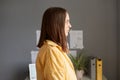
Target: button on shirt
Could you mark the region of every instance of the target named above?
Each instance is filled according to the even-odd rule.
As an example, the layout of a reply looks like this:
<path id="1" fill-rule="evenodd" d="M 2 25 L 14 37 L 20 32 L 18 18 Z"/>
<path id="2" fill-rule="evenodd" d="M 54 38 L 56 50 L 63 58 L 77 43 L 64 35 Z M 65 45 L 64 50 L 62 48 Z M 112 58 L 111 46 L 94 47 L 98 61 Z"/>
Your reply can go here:
<path id="1" fill-rule="evenodd" d="M 63 52 L 61 47 L 52 41 L 48 40 L 46 40 L 43 45 L 39 50 L 39 52 L 37 56 L 36 63 L 36 64 L 37 80 L 77 80 L 76 77 L 76 76 L 73 65 L 71 61 L 65 52 Z"/>

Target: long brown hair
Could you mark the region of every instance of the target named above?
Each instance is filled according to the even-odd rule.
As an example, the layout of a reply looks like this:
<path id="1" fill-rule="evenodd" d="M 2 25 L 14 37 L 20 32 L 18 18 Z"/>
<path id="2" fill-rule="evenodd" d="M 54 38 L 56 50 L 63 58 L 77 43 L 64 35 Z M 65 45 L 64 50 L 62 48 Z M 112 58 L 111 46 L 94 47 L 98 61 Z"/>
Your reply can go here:
<path id="1" fill-rule="evenodd" d="M 67 40 L 65 34 L 65 29 L 64 31 L 65 26 L 65 22 L 66 14 L 67 13 L 66 9 L 58 7 L 52 7 L 50 8 L 49 8 L 44 12 L 42 21 L 41 32 L 40 38 L 39 42 L 37 46 L 40 48 L 43 44 L 45 40 L 50 40 L 56 43 L 60 46 L 61 46 L 63 51 L 66 52 L 68 51 L 67 44 Z"/>

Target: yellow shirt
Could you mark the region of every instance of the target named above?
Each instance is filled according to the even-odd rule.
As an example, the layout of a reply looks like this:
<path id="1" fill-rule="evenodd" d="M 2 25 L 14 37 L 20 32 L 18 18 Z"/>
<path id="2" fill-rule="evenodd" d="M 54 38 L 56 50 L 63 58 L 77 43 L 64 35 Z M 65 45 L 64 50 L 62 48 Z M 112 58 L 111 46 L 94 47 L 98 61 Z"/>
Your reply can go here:
<path id="1" fill-rule="evenodd" d="M 76 77 L 76 76 L 73 65 L 71 61 L 67 55 L 67 54 L 63 52 L 60 46 L 53 42 L 49 40 L 47 40 L 43 43 L 45 44 L 39 49 L 39 51 L 36 61 L 36 68 L 37 76 L 37 80 L 77 80 Z"/>

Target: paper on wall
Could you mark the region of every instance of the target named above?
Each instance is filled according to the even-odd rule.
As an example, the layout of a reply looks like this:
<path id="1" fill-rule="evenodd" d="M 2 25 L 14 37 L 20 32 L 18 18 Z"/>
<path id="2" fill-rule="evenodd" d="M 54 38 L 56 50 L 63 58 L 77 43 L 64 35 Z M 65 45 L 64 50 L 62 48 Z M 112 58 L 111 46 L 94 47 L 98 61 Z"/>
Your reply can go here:
<path id="1" fill-rule="evenodd" d="M 75 50 L 70 50 L 70 54 L 75 57 L 77 56 L 77 51 Z"/>
<path id="2" fill-rule="evenodd" d="M 71 30 L 70 33 L 70 48 L 73 49 L 82 49 L 83 47 L 83 31 L 81 30 Z"/>
<path id="3" fill-rule="evenodd" d="M 34 63 L 36 62 L 36 58 L 37 58 L 38 51 L 31 51 L 31 62 Z"/>
<path id="4" fill-rule="evenodd" d="M 36 69 L 35 64 L 29 64 L 29 68 L 30 80 L 37 80 L 36 71 Z"/>
<path id="5" fill-rule="evenodd" d="M 40 30 L 36 30 L 36 46 L 38 44 L 40 37 L 41 30 L 40 32 Z"/>

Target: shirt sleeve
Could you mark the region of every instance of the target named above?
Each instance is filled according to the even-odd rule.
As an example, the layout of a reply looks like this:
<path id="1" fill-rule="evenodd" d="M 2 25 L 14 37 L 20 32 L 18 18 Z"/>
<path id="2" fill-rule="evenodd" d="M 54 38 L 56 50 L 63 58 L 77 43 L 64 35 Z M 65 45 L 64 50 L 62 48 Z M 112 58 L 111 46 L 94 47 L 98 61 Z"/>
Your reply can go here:
<path id="1" fill-rule="evenodd" d="M 62 58 L 62 54 L 61 56 L 62 52 L 61 54 L 60 52 L 55 50 L 56 49 L 52 49 L 48 50 L 46 54 L 47 54 L 46 59 L 46 60 L 45 66 L 44 73 L 45 80 L 65 80 L 65 73 L 64 62 Z"/>

